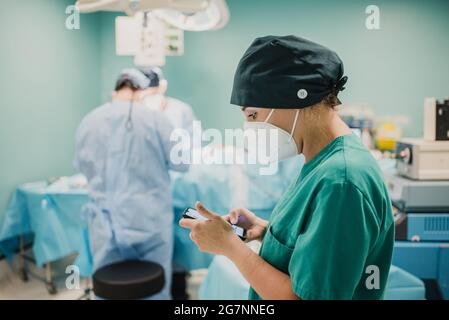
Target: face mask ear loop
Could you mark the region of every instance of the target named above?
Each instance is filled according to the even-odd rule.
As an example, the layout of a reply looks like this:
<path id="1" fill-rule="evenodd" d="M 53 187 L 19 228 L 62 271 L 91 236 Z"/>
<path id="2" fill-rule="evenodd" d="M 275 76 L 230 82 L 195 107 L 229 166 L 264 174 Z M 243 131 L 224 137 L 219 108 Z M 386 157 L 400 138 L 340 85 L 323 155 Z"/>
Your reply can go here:
<path id="1" fill-rule="evenodd" d="M 269 122 L 268 121 L 271 117 L 273 113 L 275 110 L 276 109 L 272 109 L 269 114 L 267 118 L 266 118 L 264 122 L 267 123 L 265 122 Z"/>
<path id="2" fill-rule="evenodd" d="M 292 128 L 290 136 L 290 139 L 293 139 L 294 130 L 295 130 L 297 122 L 299 115 L 299 110 L 297 110 L 296 114 Z"/>

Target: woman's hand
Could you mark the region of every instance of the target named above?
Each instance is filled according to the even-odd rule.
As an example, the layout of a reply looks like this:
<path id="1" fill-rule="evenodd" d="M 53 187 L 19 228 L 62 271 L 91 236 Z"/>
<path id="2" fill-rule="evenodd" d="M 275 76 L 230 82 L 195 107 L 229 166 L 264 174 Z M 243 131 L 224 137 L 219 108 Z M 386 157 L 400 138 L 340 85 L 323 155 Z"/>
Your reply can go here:
<path id="1" fill-rule="evenodd" d="M 235 264 L 245 278 L 261 297 L 267 299 L 296 299 L 298 298 L 292 290 L 291 281 L 289 275 L 280 271 L 261 258 L 258 254 L 253 251 L 242 241 L 234 233 L 229 222 L 236 222 L 242 227 L 246 227 L 248 236 L 252 239 L 261 239 L 266 229 L 268 222 L 262 219 L 258 218 L 251 212 L 245 209 L 233 209 L 227 216 L 222 217 L 206 209 L 201 203 L 197 202 L 195 206 L 198 212 L 209 220 L 205 221 L 184 218 L 180 220 L 179 224 L 183 227 L 191 229 L 190 237 L 202 251 L 226 256 Z"/>
<path id="2" fill-rule="evenodd" d="M 181 219 L 179 223 L 182 227 L 191 229 L 190 237 L 194 243 L 198 246 L 201 251 L 228 256 L 231 254 L 234 249 L 243 243 L 237 235 L 235 235 L 229 223 L 221 217 L 205 208 L 200 202 L 197 202 L 195 206 L 196 210 L 203 216 L 209 220 L 205 221 L 201 221 L 193 219 L 187 219 L 185 218 Z"/>
<path id="3" fill-rule="evenodd" d="M 237 208 L 231 210 L 229 214 L 223 217 L 227 221 L 232 224 L 234 224 L 243 228 L 246 230 L 246 235 L 247 241 L 257 240 L 262 241 L 264 235 L 268 224 L 268 221 L 257 217 L 254 213 L 244 208 Z"/>

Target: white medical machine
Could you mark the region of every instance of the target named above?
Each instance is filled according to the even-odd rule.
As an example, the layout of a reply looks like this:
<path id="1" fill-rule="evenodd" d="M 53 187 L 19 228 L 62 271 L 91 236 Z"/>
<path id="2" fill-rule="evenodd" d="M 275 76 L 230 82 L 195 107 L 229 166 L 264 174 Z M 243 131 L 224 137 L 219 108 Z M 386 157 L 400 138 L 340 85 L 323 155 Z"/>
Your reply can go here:
<path id="1" fill-rule="evenodd" d="M 428 140 L 439 141 L 449 141 L 449 98 L 439 102 L 436 98 L 425 98 L 424 115 L 424 139 Z"/>
<path id="2" fill-rule="evenodd" d="M 411 179 L 420 180 L 449 180 L 449 99 L 440 102 L 433 98 L 426 98 L 424 105 L 424 138 L 404 138 L 399 140 L 396 147 L 397 163 L 397 168 L 398 174 Z"/>
<path id="3" fill-rule="evenodd" d="M 449 180 L 449 141 L 431 141 L 420 139 L 405 138 L 399 140 L 396 146 L 397 152 L 400 156 L 397 162 L 397 170 L 399 174 L 412 179 L 421 180 Z"/>

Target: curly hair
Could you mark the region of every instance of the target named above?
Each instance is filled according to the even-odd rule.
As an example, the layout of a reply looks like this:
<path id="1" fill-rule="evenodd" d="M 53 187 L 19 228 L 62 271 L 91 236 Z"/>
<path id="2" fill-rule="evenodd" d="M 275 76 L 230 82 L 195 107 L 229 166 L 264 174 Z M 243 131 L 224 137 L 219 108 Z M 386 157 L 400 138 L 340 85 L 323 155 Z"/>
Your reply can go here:
<path id="1" fill-rule="evenodd" d="M 332 92 L 324 98 L 323 97 L 322 103 L 323 103 L 328 106 L 332 108 L 334 108 L 342 103 L 340 101 L 338 98 L 336 93 Z"/>

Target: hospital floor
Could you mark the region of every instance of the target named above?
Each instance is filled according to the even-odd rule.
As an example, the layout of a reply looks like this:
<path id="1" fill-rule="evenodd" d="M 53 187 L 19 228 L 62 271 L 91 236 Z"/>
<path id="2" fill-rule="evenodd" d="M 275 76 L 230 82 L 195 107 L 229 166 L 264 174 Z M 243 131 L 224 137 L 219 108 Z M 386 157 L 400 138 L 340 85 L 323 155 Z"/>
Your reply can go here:
<path id="1" fill-rule="evenodd" d="M 26 264 L 29 271 L 29 279 L 25 283 L 21 278 L 18 272 L 19 261 L 15 258 L 11 265 L 4 260 L 0 260 L 0 300 L 77 300 L 83 297 L 86 286 L 86 280 L 81 278 L 80 285 L 80 289 L 67 289 L 65 285 L 65 276 L 64 271 L 66 266 L 70 264 L 71 258 L 53 263 L 54 283 L 57 290 L 57 294 L 50 294 L 47 290 L 44 280 L 45 276 L 45 270 L 30 263 Z M 195 300 L 198 296 L 198 290 L 207 272 L 206 268 L 192 272 L 187 281 L 187 291 L 190 299 Z"/>

